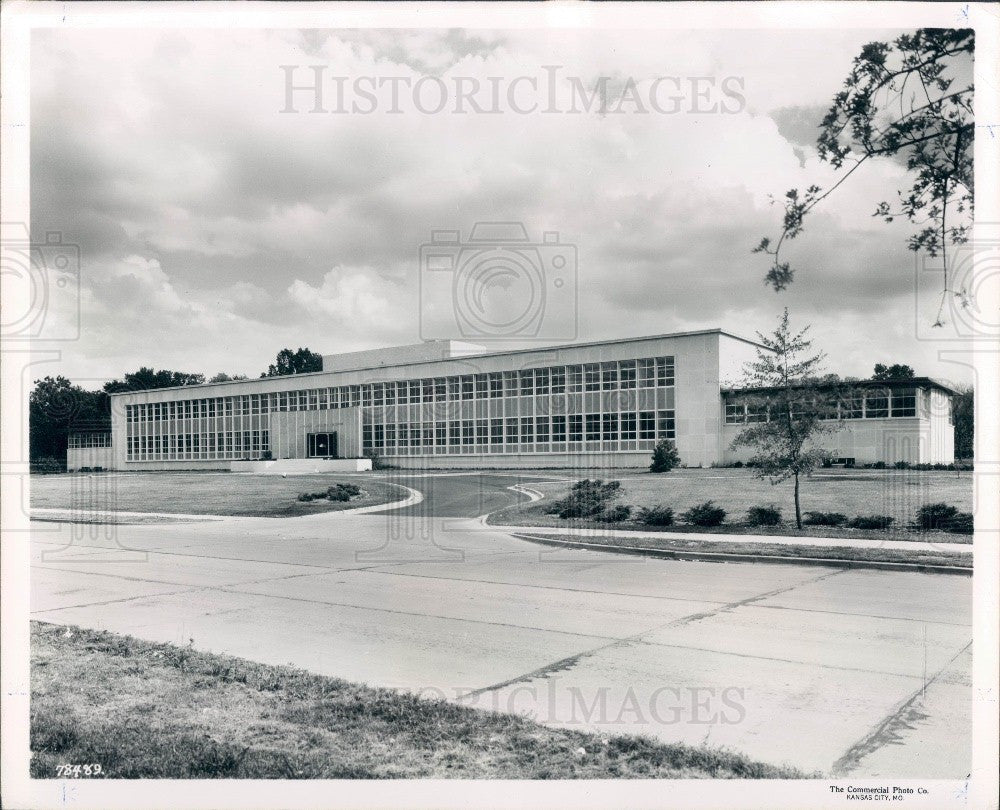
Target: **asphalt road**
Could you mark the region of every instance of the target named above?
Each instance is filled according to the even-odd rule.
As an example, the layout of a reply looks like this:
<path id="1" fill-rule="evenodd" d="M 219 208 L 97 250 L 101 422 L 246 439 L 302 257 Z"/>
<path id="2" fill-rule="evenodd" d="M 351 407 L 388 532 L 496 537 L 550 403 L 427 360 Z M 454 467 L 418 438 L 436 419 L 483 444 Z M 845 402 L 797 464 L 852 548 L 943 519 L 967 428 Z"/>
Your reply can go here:
<path id="1" fill-rule="evenodd" d="M 427 494 L 421 505 L 375 514 L 328 513 L 288 519 L 232 518 L 217 521 L 107 526 L 33 522 L 32 616 L 39 620 L 101 628 L 281 664 L 377 685 L 409 689 L 484 708 L 526 713 L 543 722 L 612 733 L 642 733 L 669 740 L 730 746 L 755 758 L 835 775 L 958 778 L 969 773 L 971 705 L 971 580 L 967 577 L 779 565 L 666 561 L 540 548 L 469 517 L 522 497 L 506 490 L 518 478 L 450 475 L 398 480 Z"/>

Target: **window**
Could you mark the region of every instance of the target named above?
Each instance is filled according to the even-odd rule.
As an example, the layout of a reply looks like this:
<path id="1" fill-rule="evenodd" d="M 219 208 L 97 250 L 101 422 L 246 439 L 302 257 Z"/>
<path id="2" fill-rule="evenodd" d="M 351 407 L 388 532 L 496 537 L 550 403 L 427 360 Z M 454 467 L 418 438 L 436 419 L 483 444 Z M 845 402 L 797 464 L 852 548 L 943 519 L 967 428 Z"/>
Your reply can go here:
<path id="1" fill-rule="evenodd" d="M 503 388 L 503 392 L 504 396 L 512 397 L 518 395 L 518 376 L 517 372 L 502 372 Z"/>
<path id="2" fill-rule="evenodd" d="M 421 402 L 421 380 L 412 380 L 408 382 L 409 388 L 409 400 L 411 404 L 415 404 Z"/>
<path id="3" fill-rule="evenodd" d="M 491 445 L 501 445 L 503 442 L 503 432 L 504 426 L 503 419 L 496 418 L 490 420 L 490 435 L 489 440 Z"/>
<path id="4" fill-rule="evenodd" d="M 572 414 L 568 416 L 569 432 L 569 442 L 582 442 L 583 438 L 583 417 L 579 414 Z"/>
<path id="5" fill-rule="evenodd" d="M 501 373 L 489 373 L 489 398 L 501 398 L 503 395 L 503 381 Z"/>
<path id="6" fill-rule="evenodd" d="M 600 390 L 600 366 L 597 364 L 588 364 L 584 366 L 584 387 L 585 391 L 596 391 Z"/>
<path id="7" fill-rule="evenodd" d="M 475 377 L 475 397 L 478 399 L 483 399 L 488 397 L 489 388 L 488 383 L 488 374 L 477 374 Z"/>
<path id="8" fill-rule="evenodd" d="M 521 417 L 521 443 L 531 443 L 534 441 L 533 422 L 532 417 Z"/>
<path id="9" fill-rule="evenodd" d="M 549 432 L 550 424 L 548 416 L 540 416 L 535 419 L 536 442 L 541 443 L 549 443 Z"/>
<path id="10" fill-rule="evenodd" d="M 622 413 L 620 419 L 621 439 L 626 441 L 631 440 L 635 440 L 637 435 L 637 421 L 635 413 Z"/>
<path id="11" fill-rule="evenodd" d="M 565 386 L 566 380 L 564 367 L 556 367 L 551 370 L 551 394 L 561 394 L 565 392 Z"/>
<path id="12" fill-rule="evenodd" d="M 396 424 L 389 424 L 385 425 L 384 436 L 385 448 L 388 450 L 394 450 L 396 447 Z"/>
<path id="13" fill-rule="evenodd" d="M 638 387 L 643 388 L 653 387 L 655 378 L 655 369 L 653 359 L 642 359 L 637 361 L 638 375 Z"/>
<path id="14" fill-rule="evenodd" d="M 565 442 L 567 437 L 566 426 L 566 416 L 560 415 L 552 416 L 552 441 L 558 443 Z"/>
<path id="15" fill-rule="evenodd" d="M 656 426 L 654 412 L 645 411 L 639 413 L 639 438 L 644 440 L 655 439 L 655 430 Z"/>
<path id="16" fill-rule="evenodd" d="M 427 422 L 422 424 L 422 440 L 421 445 L 424 447 L 429 447 L 433 446 L 435 433 L 434 428 L 434 423 Z"/>
<path id="17" fill-rule="evenodd" d="M 487 444 L 489 424 L 487 419 L 477 419 L 475 423 L 476 433 L 476 443 L 482 445 Z"/>
<path id="18" fill-rule="evenodd" d="M 736 424 L 745 421 L 745 409 L 743 403 L 727 403 L 725 407 L 725 420 L 727 424 Z"/>
<path id="19" fill-rule="evenodd" d="M 840 404 L 840 414 L 843 419 L 860 419 L 863 415 L 863 406 L 864 398 L 862 393 L 858 392 L 851 392 L 842 398 Z"/>
<path id="20" fill-rule="evenodd" d="M 601 365 L 601 370 L 602 390 L 608 391 L 617 389 L 618 385 L 618 371 L 616 362 L 606 362 Z"/>
<path id="21" fill-rule="evenodd" d="M 891 400 L 891 415 L 894 417 L 912 417 L 916 416 L 916 389 L 912 388 L 903 388 L 892 391 Z"/>
<path id="22" fill-rule="evenodd" d="M 549 393 L 549 369 L 535 369 L 535 393 L 539 395 L 545 395 Z"/>
<path id="23" fill-rule="evenodd" d="M 448 444 L 453 447 L 461 444 L 461 423 L 457 420 L 451 420 L 449 424 Z"/>
<path id="24" fill-rule="evenodd" d="M 619 433 L 619 418 L 617 413 L 605 413 L 602 418 L 602 438 L 606 441 L 617 441 Z"/>
<path id="25" fill-rule="evenodd" d="M 408 382 L 403 381 L 395 383 L 396 387 L 397 402 L 404 405 L 409 403 L 409 395 Z"/>
<path id="26" fill-rule="evenodd" d="M 423 436 L 422 425 L 419 423 L 409 425 L 410 431 L 410 447 L 420 447 Z"/>
<path id="27" fill-rule="evenodd" d="M 457 401 L 460 399 L 461 381 L 459 377 L 449 377 L 447 380 L 447 397 L 448 401 Z"/>
<path id="28" fill-rule="evenodd" d="M 435 446 L 446 446 L 448 434 L 447 427 L 447 423 L 443 421 L 437 421 L 434 428 L 435 434 Z"/>
<path id="29" fill-rule="evenodd" d="M 533 370 L 521 370 L 519 374 L 520 384 L 520 396 L 531 396 L 533 393 Z"/>
<path id="30" fill-rule="evenodd" d="M 624 361 L 620 364 L 619 373 L 620 380 L 619 384 L 622 391 L 636 388 L 636 365 L 635 361 Z"/>
<path id="31" fill-rule="evenodd" d="M 768 421 L 768 406 L 765 404 L 748 404 L 746 407 L 746 421 L 749 423 L 759 423 Z"/>
<path id="32" fill-rule="evenodd" d="M 866 393 L 865 400 L 865 418 L 887 418 L 889 415 L 889 398 L 885 392 L 873 392 L 871 391 Z"/>
<path id="33" fill-rule="evenodd" d="M 472 375 L 465 375 L 461 377 L 461 400 L 472 400 L 474 397 L 474 379 Z"/>
<path id="34" fill-rule="evenodd" d="M 658 386 L 670 386 L 674 385 L 674 362 L 673 357 L 662 357 L 656 359 L 655 363 L 656 367 L 656 380 Z"/>
<path id="35" fill-rule="evenodd" d="M 506 441 L 508 445 L 516 444 L 518 441 L 518 418 L 506 418 L 505 425 Z"/>
<path id="36" fill-rule="evenodd" d="M 435 390 L 434 381 L 431 379 L 425 379 L 421 381 L 422 399 L 422 403 L 430 403 L 434 401 L 434 394 Z"/>
<path id="37" fill-rule="evenodd" d="M 572 393 L 577 393 L 583 391 L 583 367 L 578 365 L 568 367 L 568 373 L 569 391 Z"/>
<path id="38" fill-rule="evenodd" d="M 675 439 L 675 419 L 673 410 L 659 410 L 657 416 L 657 438 L 662 439 Z"/>
<path id="39" fill-rule="evenodd" d="M 444 402 L 447 398 L 447 382 L 445 378 L 441 377 L 442 378 L 435 378 L 434 383 L 434 402 Z"/>
<path id="40" fill-rule="evenodd" d="M 599 414 L 585 414 L 586 436 L 586 441 L 599 441 L 601 437 L 600 435 L 601 427 Z"/>
<path id="41" fill-rule="evenodd" d="M 384 383 L 375 383 L 373 387 L 373 405 L 378 406 L 382 406 L 384 402 Z"/>
<path id="42" fill-rule="evenodd" d="M 396 383 L 390 382 L 385 384 L 384 389 L 384 405 L 394 405 L 396 401 Z"/>
<path id="43" fill-rule="evenodd" d="M 474 424 L 472 420 L 462 420 L 462 442 L 463 446 L 469 446 L 473 444 L 474 440 Z"/>

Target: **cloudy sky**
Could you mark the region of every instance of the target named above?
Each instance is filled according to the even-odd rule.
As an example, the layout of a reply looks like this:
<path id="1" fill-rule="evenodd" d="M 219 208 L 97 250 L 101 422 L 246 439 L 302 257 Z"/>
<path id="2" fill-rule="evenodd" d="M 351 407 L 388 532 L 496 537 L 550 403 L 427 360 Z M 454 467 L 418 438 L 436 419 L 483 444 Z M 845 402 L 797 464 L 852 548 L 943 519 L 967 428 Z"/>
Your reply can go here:
<path id="1" fill-rule="evenodd" d="M 149 31 L 36 31 L 32 43 L 32 236 L 55 230 L 81 248 L 81 333 L 48 372 L 97 381 L 145 365 L 195 372 L 260 374 L 281 347 L 307 346 L 323 354 L 414 342 L 432 334 L 420 249 L 435 228 L 468 231 L 476 221 L 521 221 L 535 243 L 549 230 L 577 249 L 576 281 L 547 297 L 542 333 L 587 340 L 722 326 L 746 337 L 770 328 L 786 304 L 796 325 L 812 324 L 816 344 L 830 355 L 828 371 L 867 376 L 874 362 L 907 362 L 923 373 L 962 381 L 962 368 L 936 360 L 939 346 L 922 339 L 934 317 L 936 275 L 922 273 L 924 295 L 914 293 L 915 257 L 906 249 L 907 223 L 886 225 L 870 216 L 879 200 L 894 199 L 905 172 L 892 160 L 869 164 L 822 207 L 786 253 L 799 273 L 790 290 L 778 295 L 763 283 L 768 260 L 749 251 L 765 235 L 775 236 L 782 212 L 768 198 L 813 183 L 827 188 L 834 177 L 814 154 L 815 128 L 863 43 L 896 35 L 893 31 L 592 32 L 582 31 Z M 605 76 L 611 108 L 586 112 L 573 87 L 591 90 Z M 293 91 L 289 112 L 286 82 L 307 86 L 317 74 L 323 83 L 322 113 L 311 89 Z M 519 293 L 501 285 L 485 295 L 501 308 Z M 480 88 L 469 104 L 456 100 L 455 86 Z M 51 323 L 71 316 L 55 301 Z"/>

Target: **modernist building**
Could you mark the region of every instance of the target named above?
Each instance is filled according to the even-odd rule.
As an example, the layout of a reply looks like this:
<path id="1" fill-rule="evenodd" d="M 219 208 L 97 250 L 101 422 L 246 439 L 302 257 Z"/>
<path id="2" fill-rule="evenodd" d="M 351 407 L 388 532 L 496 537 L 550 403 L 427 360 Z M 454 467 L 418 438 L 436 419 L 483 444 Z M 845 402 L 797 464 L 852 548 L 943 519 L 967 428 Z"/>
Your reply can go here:
<path id="1" fill-rule="evenodd" d="M 663 438 L 674 441 L 685 466 L 708 466 L 738 459 L 729 447 L 739 420 L 759 417 L 741 410 L 737 392 L 728 389 L 760 347 L 755 343 L 717 329 L 666 335 L 499 352 L 450 341 L 433 341 L 411 346 L 324 356 L 322 372 L 112 395 L 112 430 L 106 467 L 121 470 L 229 469 L 234 461 L 264 459 L 357 458 L 374 453 L 398 467 L 645 467 L 655 443 Z M 953 449 L 948 388 L 928 380 L 908 381 L 898 405 L 894 386 L 884 409 L 864 395 L 860 411 L 845 413 L 844 429 L 857 438 L 837 444 L 836 455 L 857 461 L 952 461 Z"/>

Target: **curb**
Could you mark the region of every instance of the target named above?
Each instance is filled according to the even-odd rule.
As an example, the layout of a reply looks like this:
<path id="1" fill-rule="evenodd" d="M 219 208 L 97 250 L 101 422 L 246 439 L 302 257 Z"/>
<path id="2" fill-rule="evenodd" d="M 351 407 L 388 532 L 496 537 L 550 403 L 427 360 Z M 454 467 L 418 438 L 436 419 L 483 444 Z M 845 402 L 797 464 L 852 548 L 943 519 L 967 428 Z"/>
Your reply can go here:
<path id="1" fill-rule="evenodd" d="M 511 533 L 512 537 L 539 544 L 557 547 L 677 560 L 694 560 L 724 563 L 728 561 L 821 566 L 896 571 L 905 571 L 972 576 L 973 567 L 966 567 L 913 563 L 885 562 L 828 558 L 764 555 L 659 549 L 624 546 L 615 546 L 577 541 L 565 541 L 521 533 Z"/>

